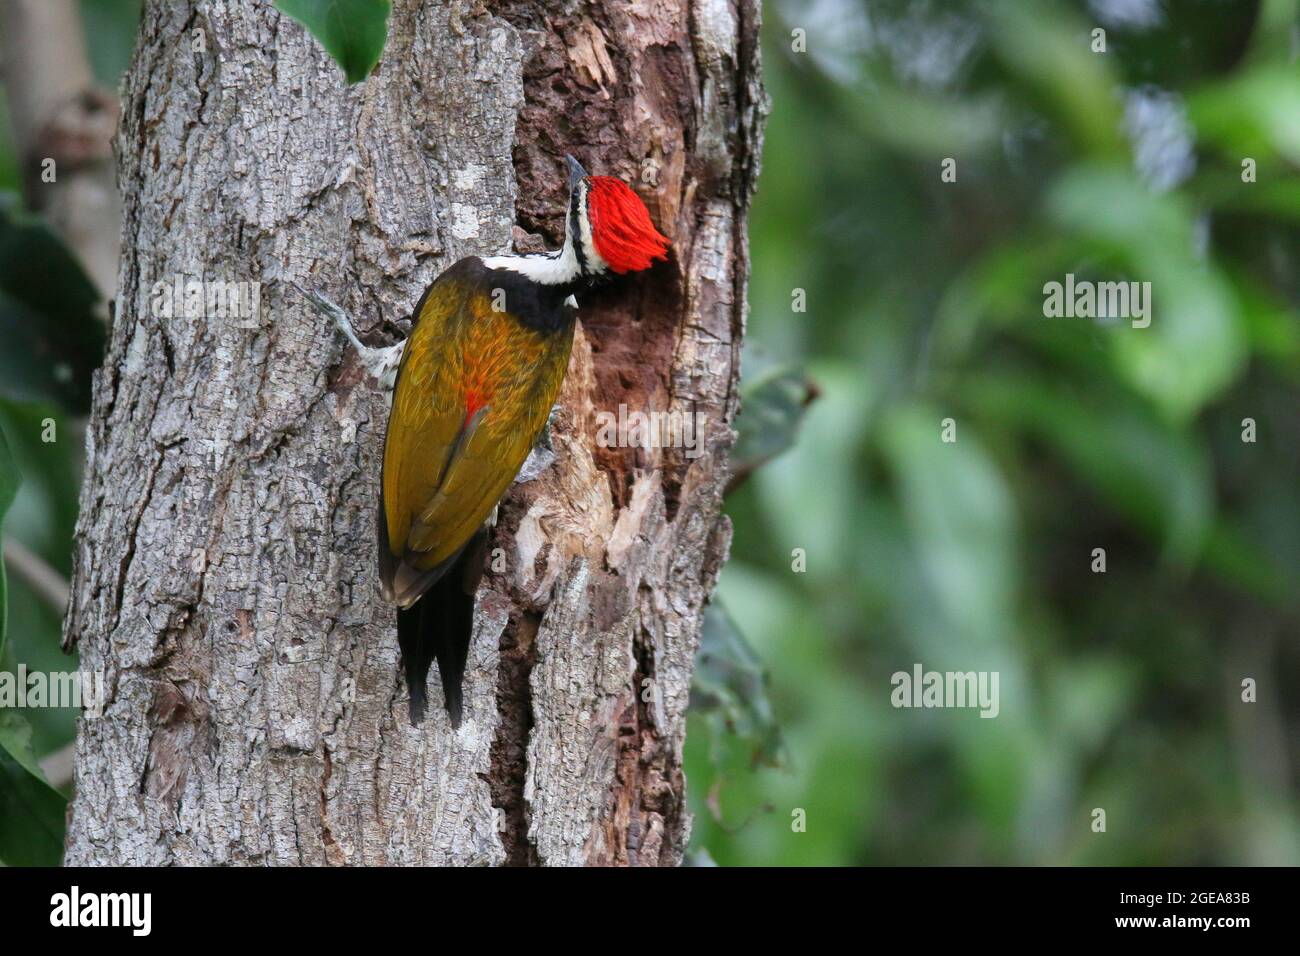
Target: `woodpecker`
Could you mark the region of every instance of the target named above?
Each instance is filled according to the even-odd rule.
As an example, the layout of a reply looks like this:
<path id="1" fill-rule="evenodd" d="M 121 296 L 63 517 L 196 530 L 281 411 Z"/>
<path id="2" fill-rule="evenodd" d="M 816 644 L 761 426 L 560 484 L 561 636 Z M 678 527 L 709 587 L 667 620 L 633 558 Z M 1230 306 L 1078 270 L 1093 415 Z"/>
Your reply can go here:
<path id="1" fill-rule="evenodd" d="M 667 257 L 669 240 L 657 231 L 641 198 L 618 177 L 589 176 L 573 156 L 566 156 L 570 188 L 562 248 L 548 253 L 463 258 L 444 270 L 426 289 L 413 310 L 411 331 L 404 341 L 385 349 L 371 349 L 359 342 L 343 311 L 314 293 L 304 293 L 336 320 L 382 387 L 394 388 L 385 441 L 377 523 L 379 588 L 384 599 L 396 607 L 399 644 L 409 693 L 409 715 L 413 726 L 422 723 L 426 708 L 426 678 L 436 659 L 452 727 L 461 725 L 463 707 L 461 686 L 471 637 L 475 596 L 483 571 L 489 521 L 545 426 L 567 370 L 580 292 L 612 276 L 638 272 Z"/>

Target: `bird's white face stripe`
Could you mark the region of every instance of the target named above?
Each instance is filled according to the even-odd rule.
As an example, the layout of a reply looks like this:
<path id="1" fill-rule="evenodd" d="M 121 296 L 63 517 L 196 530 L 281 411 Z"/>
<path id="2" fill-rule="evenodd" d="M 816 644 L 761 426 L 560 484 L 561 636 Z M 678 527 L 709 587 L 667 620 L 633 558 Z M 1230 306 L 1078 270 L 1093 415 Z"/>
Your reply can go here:
<path id="1" fill-rule="evenodd" d="M 502 269 L 512 271 L 524 276 L 541 285 L 563 285 L 577 280 L 581 274 L 580 267 L 568 237 L 560 253 L 497 256 L 483 259 L 483 264 L 490 269 Z"/>
<path id="2" fill-rule="evenodd" d="M 592 273 L 603 273 L 608 271 L 608 265 L 595 248 L 588 216 L 588 188 L 584 183 L 579 205 L 579 236 L 588 271 Z"/>
<path id="3" fill-rule="evenodd" d="M 566 228 L 564 245 L 558 252 L 520 255 L 508 255 L 485 258 L 483 262 L 487 268 L 511 270 L 542 285 L 563 285 L 577 280 L 584 274 L 574 247 L 575 238 L 569 229 L 571 217 L 566 216 Z M 581 187 L 578 212 L 578 233 L 576 240 L 580 245 L 588 275 L 606 273 L 609 267 L 595 248 L 587 213 L 587 200 L 588 186 L 584 183 Z"/>

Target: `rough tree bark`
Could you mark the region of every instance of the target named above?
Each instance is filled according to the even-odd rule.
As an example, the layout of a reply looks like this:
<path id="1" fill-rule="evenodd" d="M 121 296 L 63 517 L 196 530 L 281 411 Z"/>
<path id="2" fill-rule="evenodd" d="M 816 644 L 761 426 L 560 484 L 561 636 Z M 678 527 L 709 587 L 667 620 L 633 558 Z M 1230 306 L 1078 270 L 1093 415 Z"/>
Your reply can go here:
<path id="1" fill-rule="evenodd" d="M 727 551 L 731 528 L 719 510 L 737 395 L 747 264 L 745 215 L 757 166 L 763 99 L 758 75 L 757 0 L 658 0 L 654 3 L 513 1 L 492 7 L 395 0 L 384 57 L 374 77 L 351 90 L 309 35 L 260 0 L 147 2 L 116 141 L 125 211 L 116 318 L 96 388 L 66 641 L 80 647 L 84 667 L 103 670 L 109 694 L 103 717 L 80 721 L 68 863 L 187 864 L 678 864 L 690 832 L 681 760 L 686 699 L 702 612 Z M 587 297 L 553 435 L 554 465 L 509 493 L 491 547 L 502 549 L 482 588 L 466 680 L 466 723 L 453 733 L 431 678 L 431 717 L 417 730 L 407 723 L 392 611 L 376 596 L 374 518 L 385 407 L 338 336 L 289 285 L 315 286 L 359 318 L 372 342 L 396 338 L 425 283 L 456 258 L 559 243 L 566 150 L 597 172 L 628 176 L 675 245 L 672 261 L 642 278 Z M 595 413 L 629 407 L 705 414 L 702 456 L 675 449 L 598 448 Z M 160 316 L 153 307 L 154 285 L 177 277 L 262 282 L 261 316 L 252 320 Z"/>

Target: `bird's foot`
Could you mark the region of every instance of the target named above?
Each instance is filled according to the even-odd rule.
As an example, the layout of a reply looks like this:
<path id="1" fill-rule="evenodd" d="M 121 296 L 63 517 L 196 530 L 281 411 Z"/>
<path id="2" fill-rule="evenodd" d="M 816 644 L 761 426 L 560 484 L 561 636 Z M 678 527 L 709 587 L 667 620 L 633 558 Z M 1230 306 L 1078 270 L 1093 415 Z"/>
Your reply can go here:
<path id="1" fill-rule="evenodd" d="M 351 318 L 343 308 L 318 292 L 305 288 L 297 282 L 292 282 L 293 287 L 303 295 L 316 311 L 332 320 L 343 333 L 357 353 L 362 364 L 383 390 L 393 389 L 397 371 L 404 350 L 405 340 L 389 347 L 373 348 L 362 343 L 356 335 Z"/>

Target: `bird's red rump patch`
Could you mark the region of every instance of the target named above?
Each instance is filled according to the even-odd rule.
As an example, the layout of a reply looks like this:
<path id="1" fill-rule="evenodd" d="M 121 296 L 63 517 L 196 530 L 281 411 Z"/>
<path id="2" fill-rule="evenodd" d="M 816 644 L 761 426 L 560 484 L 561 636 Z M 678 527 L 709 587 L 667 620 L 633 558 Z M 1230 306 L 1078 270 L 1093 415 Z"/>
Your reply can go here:
<path id="1" fill-rule="evenodd" d="M 665 259 L 670 241 L 657 231 L 642 200 L 626 183 L 614 177 L 590 176 L 588 182 L 587 211 L 596 250 L 615 273 L 623 273 L 648 269 L 655 259 Z"/>
<path id="2" fill-rule="evenodd" d="M 465 418 L 462 427 L 466 427 L 477 412 L 490 403 L 492 390 L 485 366 L 479 355 L 472 354 L 461 357 L 463 362 L 461 387 L 464 400 Z"/>
<path id="3" fill-rule="evenodd" d="M 474 414 L 487 404 L 486 396 L 482 393 L 474 389 L 466 390 L 465 397 L 465 425 L 473 418 Z"/>

